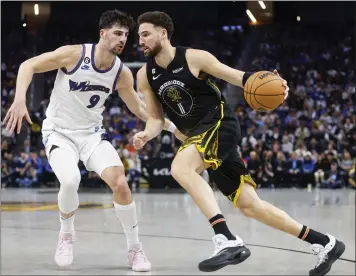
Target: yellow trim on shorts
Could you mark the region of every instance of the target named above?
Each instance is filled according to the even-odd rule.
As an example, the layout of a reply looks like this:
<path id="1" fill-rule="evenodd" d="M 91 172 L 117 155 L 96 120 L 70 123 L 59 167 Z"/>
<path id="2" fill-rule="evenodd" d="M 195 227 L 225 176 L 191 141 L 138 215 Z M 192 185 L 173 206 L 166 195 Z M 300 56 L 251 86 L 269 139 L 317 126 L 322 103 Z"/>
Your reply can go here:
<path id="1" fill-rule="evenodd" d="M 213 136 L 217 131 L 219 128 L 221 124 L 221 122 L 224 117 L 224 110 L 223 106 L 224 102 L 221 102 L 221 117 L 217 123 L 213 127 L 206 131 L 200 134 L 187 138 L 183 143 L 179 149 L 178 152 L 193 144 L 195 144 L 196 147 L 199 153 L 203 154 L 203 157 L 204 163 L 208 164 L 210 168 L 211 166 L 215 171 L 222 163 L 222 162 L 218 157 L 218 152 L 217 154 L 218 148 L 218 133 L 213 145 L 212 146 L 211 154 L 213 157 L 209 159 L 205 159 L 205 154 L 207 147 Z M 211 132 L 209 137 L 205 143 L 205 146 L 201 146 L 202 141 L 209 132 Z"/>
<path id="2" fill-rule="evenodd" d="M 237 190 L 226 198 L 230 199 L 229 200 L 233 202 L 233 205 L 236 209 L 237 207 L 237 201 L 240 195 L 242 188 L 244 185 L 246 183 L 250 185 L 251 185 L 255 190 L 257 186 L 256 184 L 250 175 L 241 175 L 240 178 L 240 184 Z"/>

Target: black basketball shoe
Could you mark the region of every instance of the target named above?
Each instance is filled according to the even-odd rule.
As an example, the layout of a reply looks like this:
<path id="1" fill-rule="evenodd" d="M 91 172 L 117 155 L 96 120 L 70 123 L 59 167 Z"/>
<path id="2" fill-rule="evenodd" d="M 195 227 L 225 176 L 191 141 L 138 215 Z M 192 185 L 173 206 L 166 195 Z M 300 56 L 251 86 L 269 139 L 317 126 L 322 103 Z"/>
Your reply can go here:
<path id="1" fill-rule="evenodd" d="M 325 247 L 319 244 L 313 244 L 311 247 L 315 254 L 317 254 L 317 263 L 314 269 L 310 270 L 309 275 L 312 276 L 319 276 L 327 274 L 330 270 L 333 263 L 338 259 L 339 259 L 345 250 L 345 244 L 342 242 L 335 239 L 336 238 L 328 234 L 327 235 L 329 238 L 329 242 Z"/>
<path id="2" fill-rule="evenodd" d="M 222 234 L 218 234 L 212 238 L 215 248 L 213 255 L 210 258 L 203 261 L 199 264 L 199 269 L 204 272 L 210 272 L 215 271 L 224 267 L 228 265 L 235 265 L 240 263 L 246 260 L 251 254 L 249 249 L 244 246 L 242 239 L 236 236 L 237 240 L 229 240 Z"/>

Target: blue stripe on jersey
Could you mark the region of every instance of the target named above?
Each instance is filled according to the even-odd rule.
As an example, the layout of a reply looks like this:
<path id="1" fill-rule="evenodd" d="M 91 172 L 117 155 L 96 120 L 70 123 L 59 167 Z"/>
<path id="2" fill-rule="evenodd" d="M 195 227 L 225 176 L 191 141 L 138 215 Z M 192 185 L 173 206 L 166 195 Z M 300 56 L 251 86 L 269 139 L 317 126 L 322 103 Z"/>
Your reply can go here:
<path id="1" fill-rule="evenodd" d="M 94 57 L 95 49 L 96 44 L 93 44 L 92 48 L 91 57 L 91 62 L 93 67 L 96 72 L 101 73 L 105 73 L 109 71 L 114 67 L 116 60 L 116 58 L 114 58 L 114 62 L 112 64 L 108 69 L 102 70 L 98 69 L 95 65 Z"/>
<path id="2" fill-rule="evenodd" d="M 84 44 L 82 44 L 82 55 L 79 61 L 75 67 L 74 69 L 69 72 L 68 73 L 65 67 L 61 68 L 62 72 L 63 72 L 68 75 L 70 75 L 74 73 L 79 67 L 83 60 L 85 56 L 85 49 L 86 49 Z"/>
<path id="3" fill-rule="evenodd" d="M 121 73 L 123 67 L 123 63 L 121 60 L 120 66 L 118 70 L 117 74 L 114 80 L 112 92 L 112 94 L 115 90 L 117 81 Z"/>

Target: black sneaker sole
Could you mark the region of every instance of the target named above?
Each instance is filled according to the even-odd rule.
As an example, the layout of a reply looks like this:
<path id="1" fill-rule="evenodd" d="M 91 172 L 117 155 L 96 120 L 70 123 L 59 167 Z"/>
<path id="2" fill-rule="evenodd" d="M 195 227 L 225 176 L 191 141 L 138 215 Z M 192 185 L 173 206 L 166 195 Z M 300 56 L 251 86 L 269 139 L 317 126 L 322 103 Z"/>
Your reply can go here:
<path id="1" fill-rule="evenodd" d="M 344 243 L 340 241 L 336 241 L 337 245 L 336 245 L 337 247 L 335 253 L 329 259 L 328 266 L 324 269 L 320 271 L 315 272 L 314 270 L 311 270 L 309 274 L 311 276 L 321 276 L 325 275 L 330 271 L 333 264 L 337 259 L 339 259 L 344 252 L 345 250 L 345 245 Z"/>
<path id="2" fill-rule="evenodd" d="M 203 263 L 206 261 L 201 262 L 199 265 L 199 270 L 203 272 L 211 272 L 216 271 L 228 265 L 236 265 L 243 262 L 244 261 L 249 257 L 250 257 L 251 253 L 249 249 L 245 247 L 241 247 L 236 253 L 235 251 L 235 255 L 233 259 L 223 261 L 216 265 Z M 241 254 L 244 250 L 245 252 L 241 257 Z"/>

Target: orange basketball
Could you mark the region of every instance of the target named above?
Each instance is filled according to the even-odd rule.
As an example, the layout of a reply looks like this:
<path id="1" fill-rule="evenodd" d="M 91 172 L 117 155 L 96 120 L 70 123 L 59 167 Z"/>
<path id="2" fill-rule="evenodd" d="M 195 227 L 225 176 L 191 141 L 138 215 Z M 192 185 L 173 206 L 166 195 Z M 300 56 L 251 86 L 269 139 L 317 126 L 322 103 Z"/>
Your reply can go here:
<path id="1" fill-rule="evenodd" d="M 260 71 L 255 73 L 247 79 L 244 88 L 244 97 L 249 106 L 255 110 L 263 112 L 271 111 L 279 107 L 284 100 L 285 93 L 285 89 L 282 84 L 283 80 L 278 76 L 271 72 L 267 71 Z"/>

